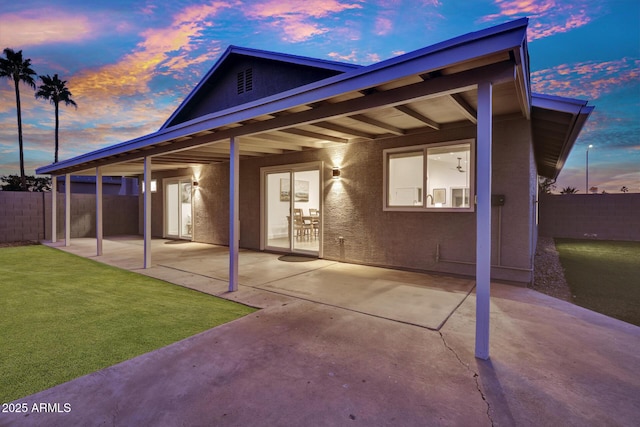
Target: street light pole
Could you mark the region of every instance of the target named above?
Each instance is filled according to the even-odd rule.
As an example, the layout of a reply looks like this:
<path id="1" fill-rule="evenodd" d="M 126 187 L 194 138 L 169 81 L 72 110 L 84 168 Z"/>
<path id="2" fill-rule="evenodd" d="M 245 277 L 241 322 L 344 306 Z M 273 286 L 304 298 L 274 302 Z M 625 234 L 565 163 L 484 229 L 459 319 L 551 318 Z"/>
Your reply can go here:
<path id="1" fill-rule="evenodd" d="M 589 149 L 593 147 L 594 146 L 590 144 L 587 149 L 586 152 L 586 194 L 589 194 Z"/>

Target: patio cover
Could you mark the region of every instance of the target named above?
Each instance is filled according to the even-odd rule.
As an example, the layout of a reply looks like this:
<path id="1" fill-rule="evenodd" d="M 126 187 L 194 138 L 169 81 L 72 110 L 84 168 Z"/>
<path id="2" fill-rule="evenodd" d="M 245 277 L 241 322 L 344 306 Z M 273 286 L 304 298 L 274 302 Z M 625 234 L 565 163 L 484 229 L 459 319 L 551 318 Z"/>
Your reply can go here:
<path id="1" fill-rule="evenodd" d="M 592 108 L 585 101 L 531 94 L 526 33 L 528 20 L 524 18 L 463 36 L 364 67 L 344 67 L 341 74 L 288 91 L 170 126 L 171 119 L 157 132 L 36 169 L 38 174 L 87 174 L 124 176 L 143 174 L 148 189 L 152 171 L 168 170 L 221 162 L 230 162 L 230 290 L 237 289 L 239 159 L 326 147 L 437 131 L 472 125 L 477 125 L 477 268 L 476 275 L 478 300 L 476 356 L 488 359 L 489 290 L 490 262 L 491 135 L 493 121 L 525 117 L 532 122 L 535 156 L 540 176 L 556 178 Z M 312 59 L 232 47 L 225 54 L 261 55 L 284 61 L 316 61 Z M 150 191 L 145 193 L 145 245 L 149 250 L 145 257 L 145 267 L 150 266 Z M 171 117 L 176 117 L 193 93 Z"/>

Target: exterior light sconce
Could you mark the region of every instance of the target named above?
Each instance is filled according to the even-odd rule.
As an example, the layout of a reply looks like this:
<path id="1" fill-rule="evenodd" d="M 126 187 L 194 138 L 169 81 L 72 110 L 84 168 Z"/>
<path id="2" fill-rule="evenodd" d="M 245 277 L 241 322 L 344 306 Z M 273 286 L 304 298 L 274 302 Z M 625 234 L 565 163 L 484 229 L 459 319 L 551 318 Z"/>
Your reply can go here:
<path id="1" fill-rule="evenodd" d="M 151 181 L 150 179 L 150 188 L 152 193 L 155 193 L 157 190 L 157 181 L 156 179 L 152 179 Z M 145 183 L 143 179 L 142 184 L 142 193 L 145 193 Z"/>
<path id="2" fill-rule="evenodd" d="M 192 182 L 192 186 L 195 188 L 199 187 L 199 182 L 195 180 Z"/>
<path id="3" fill-rule="evenodd" d="M 340 179 L 341 172 L 339 167 L 333 167 L 332 171 L 332 175 L 333 179 Z"/>

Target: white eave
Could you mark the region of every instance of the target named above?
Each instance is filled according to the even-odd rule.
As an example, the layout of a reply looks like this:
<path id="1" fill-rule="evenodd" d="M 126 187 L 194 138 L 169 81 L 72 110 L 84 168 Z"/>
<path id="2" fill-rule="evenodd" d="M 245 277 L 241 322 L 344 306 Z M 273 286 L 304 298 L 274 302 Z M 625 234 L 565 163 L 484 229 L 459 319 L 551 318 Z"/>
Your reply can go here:
<path id="1" fill-rule="evenodd" d="M 552 179 L 556 179 L 564 164 L 579 134 L 594 108 L 593 106 L 589 106 L 587 101 L 548 95 L 534 94 L 532 98 L 532 128 L 535 156 L 539 175 Z"/>

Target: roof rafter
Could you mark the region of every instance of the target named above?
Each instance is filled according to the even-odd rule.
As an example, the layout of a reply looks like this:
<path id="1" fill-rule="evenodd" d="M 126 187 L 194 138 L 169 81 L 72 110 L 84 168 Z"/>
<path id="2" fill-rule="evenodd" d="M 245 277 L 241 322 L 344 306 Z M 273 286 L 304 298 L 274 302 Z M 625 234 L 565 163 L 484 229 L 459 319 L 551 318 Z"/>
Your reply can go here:
<path id="1" fill-rule="evenodd" d="M 281 132 L 289 133 L 295 135 L 312 138 L 316 139 L 340 143 L 348 143 L 349 141 L 348 139 L 336 137 L 320 133 L 294 128 L 287 129 L 280 129 Z"/>
<path id="2" fill-rule="evenodd" d="M 472 123 L 477 124 L 477 111 L 458 93 L 454 94 L 448 94 L 449 97 L 460 110 L 466 118 L 472 122 Z"/>
<path id="3" fill-rule="evenodd" d="M 385 123 L 373 118 L 367 116 L 363 114 L 356 114 L 348 116 L 348 117 L 354 120 L 374 126 L 388 131 L 396 135 L 403 135 L 406 133 L 405 130 L 401 129 L 389 124 Z"/>
<path id="4" fill-rule="evenodd" d="M 369 139 L 374 139 L 375 135 L 355 129 L 345 126 L 329 122 L 319 122 L 311 124 L 313 126 L 342 133 L 358 137 Z"/>
<path id="5" fill-rule="evenodd" d="M 440 130 L 440 124 L 435 121 L 430 119 L 406 105 L 399 105 L 393 108 L 420 121 L 435 130 Z"/>

